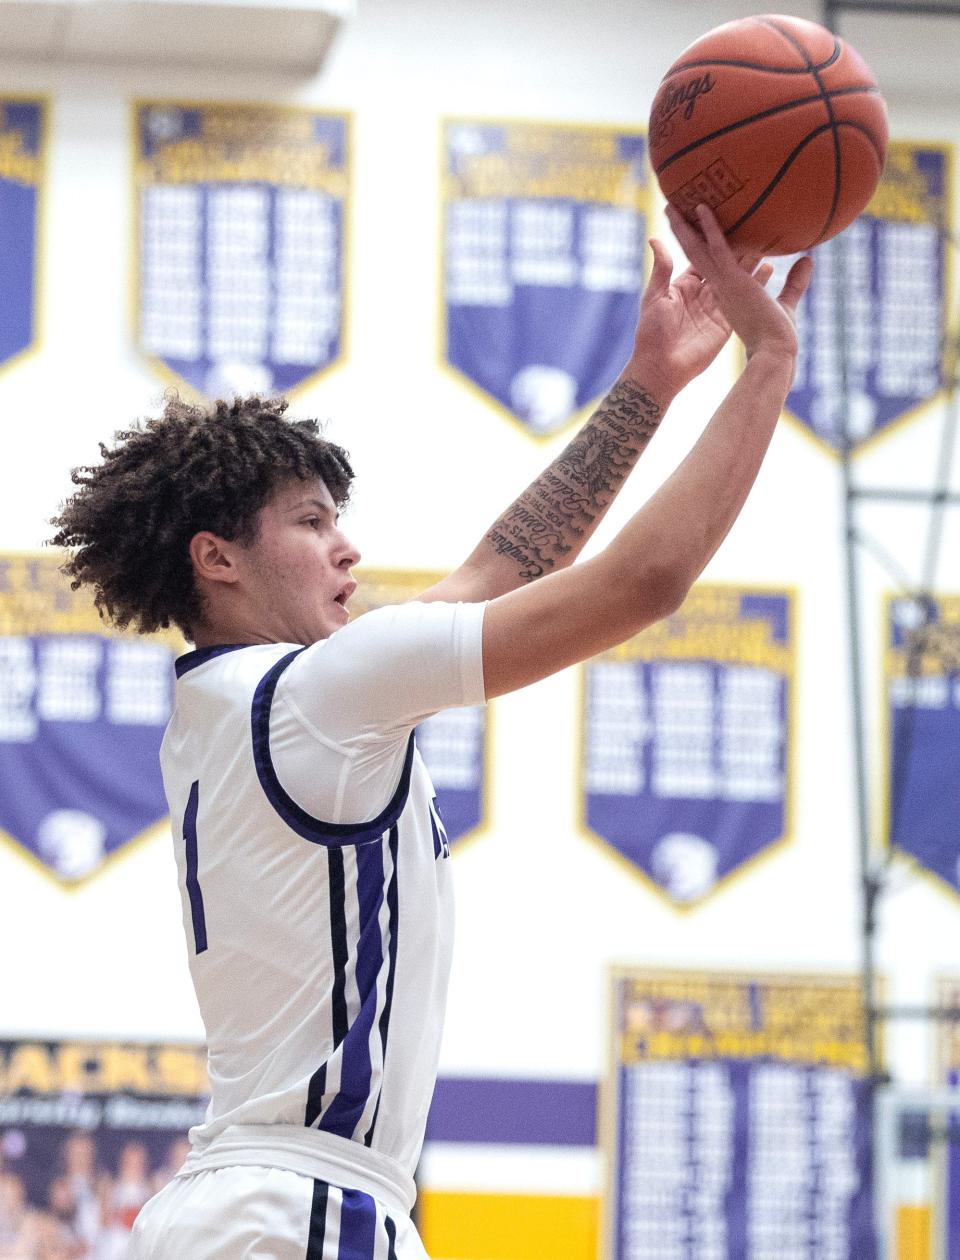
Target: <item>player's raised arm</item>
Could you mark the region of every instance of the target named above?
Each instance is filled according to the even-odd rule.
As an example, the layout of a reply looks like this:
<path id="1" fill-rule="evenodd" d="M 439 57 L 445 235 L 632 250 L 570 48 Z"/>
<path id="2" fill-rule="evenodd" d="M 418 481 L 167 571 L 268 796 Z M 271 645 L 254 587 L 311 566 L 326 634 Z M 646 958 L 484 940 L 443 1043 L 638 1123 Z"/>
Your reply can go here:
<path id="1" fill-rule="evenodd" d="M 757 475 L 794 376 L 797 349 L 793 312 L 809 281 L 812 265 L 808 257 L 795 264 L 778 299 L 764 292 L 763 280 L 741 269 L 710 212 L 700 209 L 701 234 L 673 213 L 671 223 L 693 266 L 712 286 L 721 309 L 743 341 L 748 355 L 747 365 L 687 458 L 597 557 L 492 601 L 486 610 L 483 631 L 484 682 L 487 699 L 521 687 L 624 641 L 646 626 L 675 611 L 732 526 Z"/>
<path id="2" fill-rule="evenodd" d="M 473 601 L 489 600 L 570 565 L 579 555 L 639 459 L 676 394 L 711 363 L 728 338 L 731 328 L 710 287 L 692 266 L 671 283 L 672 259 L 661 241 L 650 240 L 655 263 L 643 297 L 632 356 L 617 381 L 592 416 L 555 461 L 495 520 L 464 564 L 419 598 L 426 600 Z M 751 258 L 740 264 L 751 271 L 758 260 Z"/>

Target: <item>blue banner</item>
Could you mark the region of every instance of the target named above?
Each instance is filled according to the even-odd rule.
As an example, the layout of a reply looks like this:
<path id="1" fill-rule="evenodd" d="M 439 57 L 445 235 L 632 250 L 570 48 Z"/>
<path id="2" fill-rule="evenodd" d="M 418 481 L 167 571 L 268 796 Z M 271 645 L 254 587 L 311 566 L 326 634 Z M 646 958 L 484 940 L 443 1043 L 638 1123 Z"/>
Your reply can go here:
<path id="1" fill-rule="evenodd" d="M 711 893 L 724 878 L 789 834 L 790 742 L 795 644 L 790 593 L 702 585 L 694 588 L 678 613 L 585 665 L 583 717 L 585 759 L 583 805 L 585 827 L 650 880 L 677 908 L 689 907 Z"/>
<path id="2" fill-rule="evenodd" d="M 872 1156 L 871 1115 L 860 982 L 852 978 L 626 971 L 614 976 L 612 1077 L 615 1087 L 605 1126 L 613 1157 L 605 1255 L 617 1260 L 767 1260 L 774 1256 L 830 1260 L 875 1260 L 870 1168 Z"/>
<path id="3" fill-rule="evenodd" d="M 444 186 L 443 284 L 445 307 L 444 361 L 534 437 L 550 437 L 608 389 L 630 356 L 642 284 L 648 209 L 647 144 L 642 132 L 622 128 L 458 119 L 445 122 L 443 134 Z"/>
<path id="4" fill-rule="evenodd" d="M 470 706 L 441 711 L 422 722 L 417 729 L 416 741 L 437 793 L 437 807 L 450 845 L 462 841 L 486 825 L 488 813 L 487 803 L 489 718 L 486 706 Z M 439 580 L 442 574 L 383 570 L 360 570 L 357 575 L 360 585 L 350 603 L 357 616 L 378 607 L 411 601 Z"/>
<path id="5" fill-rule="evenodd" d="M 45 153 L 46 106 L 44 101 L 0 95 L 0 368 L 31 348 L 36 336 L 38 294 L 37 277 L 39 258 L 39 227 Z"/>
<path id="6" fill-rule="evenodd" d="M 349 184 L 349 117 L 280 106 L 141 102 L 136 107 L 136 202 L 138 210 L 138 345 L 160 368 L 209 398 L 251 393 L 275 396 L 302 385 L 338 361 L 343 351 L 346 222 Z"/>
<path id="7" fill-rule="evenodd" d="M 960 808 L 960 596 L 950 595 L 920 601 L 906 597 L 888 600 L 885 669 L 888 726 L 887 767 L 888 843 L 936 876 L 954 892 L 960 892 L 960 862 L 958 836 Z"/>
<path id="8" fill-rule="evenodd" d="M 0 833 L 64 882 L 74 883 L 100 869 L 108 858 L 168 815 L 158 761 L 160 742 L 171 710 L 176 640 L 107 633 L 88 596 L 71 590 L 52 557 L 1 556 L 0 561 Z"/>
<path id="9" fill-rule="evenodd" d="M 786 404 L 788 414 L 835 452 L 842 449 L 845 403 L 848 416 L 847 426 L 855 450 L 937 397 L 943 385 L 943 346 L 948 297 L 947 252 L 951 229 L 952 147 L 891 140 L 883 179 L 866 211 L 837 238 L 816 248 L 813 279 L 797 310 L 799 352 L 796 377 Z M 783 275 L 795 256 L 776 260 L 778 274 Z"/>

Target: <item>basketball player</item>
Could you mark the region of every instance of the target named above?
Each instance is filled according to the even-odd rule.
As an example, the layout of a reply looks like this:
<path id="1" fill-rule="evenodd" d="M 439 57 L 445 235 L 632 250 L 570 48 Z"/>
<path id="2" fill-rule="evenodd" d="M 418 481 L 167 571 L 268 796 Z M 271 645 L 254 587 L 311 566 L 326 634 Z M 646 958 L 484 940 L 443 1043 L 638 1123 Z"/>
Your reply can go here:
<path id="1" fill-rule="evenodd" d="M 693 267 L 671 286 L 669 253 L 658 243 L 630 363 L 597 412 L 562 455 L 501 517 L 463 565 L 415 601 L 348 621 L 357 553 L 338 523 L 353 474 L 341 449 L 317 437 L 314 422 L 287 422 L 281 404 L 221 403 L 210 413 L 170 401 L 164 417 L 120 435 L 99 466 L 74 473 L 79 490 L 62 510 L 56 542 L 75 551 L 66 572 L 92 585 L 98 605 L 119 624 L 149 630 L 176 621 L 197 646 L 177 662 L 177 699 L 160 755 L 174 832 L 189 961 L 208 1040 L 212 1101 L 182 1171 L 140 1212 L 128 1256 L 136 1260 L 425 1260 L 410 1214 L 418 1159 L 436 1073 L 452 935 L 448 850 L 432 787 L 413 740 L 414 726 L 441 708 L 481 703 L 591 657 L 675 610 L 733 523 L 758 472 L 793 376 L 797 345 L 791 316 L 809 280 L 809 260 L 796 264 L 777 301 L 763 290 L 770 271 L 738 263 L 709 212 L 697 228 L 670 219 Z M 747 346 L 746 367 L 682 465 L 598 556 L 571 566 L 657 425 L 673 394 L 712 360 L 732 326 Z"/>

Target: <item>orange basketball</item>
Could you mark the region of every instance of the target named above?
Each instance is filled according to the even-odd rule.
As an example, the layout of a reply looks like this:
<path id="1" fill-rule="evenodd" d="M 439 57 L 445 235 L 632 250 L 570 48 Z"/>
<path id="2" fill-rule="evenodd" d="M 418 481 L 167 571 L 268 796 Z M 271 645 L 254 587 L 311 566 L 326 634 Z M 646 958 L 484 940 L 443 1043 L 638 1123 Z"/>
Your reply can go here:
<path id="1" fill-rule="evenodd" d="M 660 83 L 652 106 L 649 129 L 651 162 L 665 197 L 688 219 L 699 202 L 711 206 L 731 243 L 769 256 L 806 250 L 836 235 L 852 222 L 869 202 L 883 170 L 888 133 L 885 104 L 874 76 L 857 52 L 827 29 L 809 21 L 781 15 L 759 15 L 721 25 L 688 46 Z"/>

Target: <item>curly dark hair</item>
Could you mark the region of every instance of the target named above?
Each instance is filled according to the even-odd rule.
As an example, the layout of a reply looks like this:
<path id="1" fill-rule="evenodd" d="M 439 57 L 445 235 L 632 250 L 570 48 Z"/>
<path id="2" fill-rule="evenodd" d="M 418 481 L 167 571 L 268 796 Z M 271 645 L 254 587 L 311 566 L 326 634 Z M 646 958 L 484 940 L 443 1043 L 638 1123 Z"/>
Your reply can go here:
<path id="1" fill-rule="evenodd" d="M 97 609 L 120 629 L 132 624 L 143 634 L 176 624 L 189 638 L 202 615 L 201 598 L 194 581 L 188 543 L 198 531 L 205 530 L 248 546 L 256 540 L 259 512 L 281 485 L 294 477 L 305 480 L 320 476 L 339 508 L 348 502 L 353 473 L 346 451 L 319 436 L 317 421 L 286 419 L 287 401 L 253 396 L 202 408 L 168 393 L 160 418 L 146 420 L 116 434 L 113 447 L 100 443 L 101 464 L 74 468 L 71 481 L 79 487 L 50 522 L 58 531 L 49 544 L 70 549 L 73 556 L 61 567 L 75 591 L 82 585 L 92 586 Z"/>

